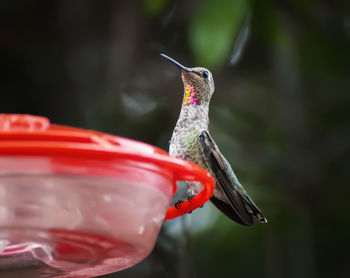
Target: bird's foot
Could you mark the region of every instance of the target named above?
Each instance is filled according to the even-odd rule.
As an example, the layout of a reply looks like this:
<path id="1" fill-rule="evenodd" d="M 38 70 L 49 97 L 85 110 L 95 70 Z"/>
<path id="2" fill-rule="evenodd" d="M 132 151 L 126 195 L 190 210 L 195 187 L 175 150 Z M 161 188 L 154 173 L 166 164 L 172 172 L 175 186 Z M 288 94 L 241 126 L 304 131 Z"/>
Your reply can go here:
<path id="1" fill-rule="evenodd" d="M 190 194 L 187 198 L 190 203 L 191 201 L 195 195 L 196 194 Z M 187 213 L 190 214 L 193 212 L 191 211 L 189 212 Z"/>
<path id="2" fill-rule="evenodd" d="M 192 194 L 188 196 L 188 201 L 191 202 L 191 201 L 196 194 Z M 203 208 L 204 204 L 199 207 L 202 208 Z M 191 212 L 190 211 L 190 213 L 191 213 Z"/>
<path id="3" fill-rule="evenodd" d="M 179 209 L 181 203 L 185 202 L 181 200 L 179 200 L 174 204 L 176 205 L 174 205 L 176 209 Z"/>
<path id="4" fill-rule="evenodd" d="M 179 200 L 174 204 L 174 205 L 176 209 L 179 209 L 180 208 L 180 204 L 184 202 L 185 201 Z M 190 214 L 193 212 L 191 211 L 189 212 L 187 213 Z M 190 201 L 190 198 L 188 198 L 188 201 Z"/>

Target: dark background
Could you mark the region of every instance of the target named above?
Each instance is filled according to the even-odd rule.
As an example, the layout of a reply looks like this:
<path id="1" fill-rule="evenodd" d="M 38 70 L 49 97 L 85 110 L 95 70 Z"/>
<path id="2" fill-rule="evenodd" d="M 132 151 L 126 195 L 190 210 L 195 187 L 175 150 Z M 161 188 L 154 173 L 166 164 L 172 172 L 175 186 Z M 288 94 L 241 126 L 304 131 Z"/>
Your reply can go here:
<path id="1" fill-rule="evenodd" d="M 179 112 L 183 89 L 178 70 L 159 56 L 160 51 L 168 54 L 187 66 L 206 66 L 213 72 L 216 86 L 210 113 L 211 124 L 210 131 L 242 182 L 267 216 L 269 224 L 257 224 L 251 229 L 232 223 L 209 204 L 181 220 L 168 221 L 161 233 L 155 249 L 149 258 L 132 268 L 107 277 L 346 277 L 350 277 L 349 254 L 350 241 L 349 176 L 350 43 L 350 1 L 284 1 L 238 0 L 172 1 L 168 0 L 112 1 L 77 0 L 71 1 L 1 1 L 0 3 L 0 97 L 0 113 L 28 113 L 49 117 L 54 123 L 98 130 L 143 141 L 167 150 L 170 136 Z"/>

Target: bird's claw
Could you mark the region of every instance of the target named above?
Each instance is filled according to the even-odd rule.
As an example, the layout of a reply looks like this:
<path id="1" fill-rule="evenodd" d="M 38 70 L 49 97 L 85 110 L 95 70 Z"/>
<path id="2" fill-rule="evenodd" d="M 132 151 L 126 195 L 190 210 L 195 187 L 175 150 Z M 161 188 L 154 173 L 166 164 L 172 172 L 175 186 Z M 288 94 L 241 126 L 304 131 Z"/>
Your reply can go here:
<path id="1" fill-rule="evenodd" d="M 191 201 L 195 195 L 189 195 L 188 198 L 187 198 L 190 203 Z"/>
<path id="2" fill-rule="evenodd" d="M 179 209 L 181 203 L 185 202 L 181 200 L 179 200 L 174 204 L 176 205 L 174 205 L 176 209 Z"/>
<path id="3" fill-rule="evenodd" d="M 180 204 L 184 202 L 185 201 L 179 200 L 174 204 L 174 206 L 177 210 L 178 209 L 180 208 Z M 191 202 L 191 201 L 195 195 L 189 195 L 187 199 L 188 199 L 189 202 Z M 189 212 L 187 213 L 190 214 L 193 212 L 191 211 Z M 200 206 L 201 209 L 204 205 L 201 205 L 203 206 Z"/>
<path id="4" fill-rule="evenodd" d="M 191 201 L 195 195 L 194 193 L 193 195 L 189 195 L 188 197 L 188 201 L 191 202 Z M 199 208 L 203 208 L 204 206 L 204 204 L 199 207 Z M 191 212 L 190 211 L 190 213 L 191 213 Z"/>

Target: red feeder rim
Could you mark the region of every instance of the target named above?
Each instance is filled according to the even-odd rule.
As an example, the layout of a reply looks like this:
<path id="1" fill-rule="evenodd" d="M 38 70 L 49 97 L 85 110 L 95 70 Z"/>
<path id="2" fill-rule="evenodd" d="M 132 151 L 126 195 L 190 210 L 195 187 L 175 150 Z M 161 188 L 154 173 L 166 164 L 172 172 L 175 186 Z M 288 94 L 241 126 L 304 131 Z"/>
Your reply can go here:
<path id="1" fill-rule="evenodd" d="M 200 167 L 194 164 L 184 160 L 170 157 L 167 152 L 153 146 L 117 136 L 102 133 L 93 131 L 51 124 L 48 118 L 30 115 L 8 114 L 0 114 L 0 155 L 23 155 L 42 156 L 46 155 L 55 156 L 62 156 L 76 158 L 111 159 L 121 158 L 155 164 L 172 172 L 174 177 L 173 188 L 173 195 L 177 190 L 176 181 L 200 181 L 203 185 L 203 189 L 189 201 L 186 201 L 180 204 L 179 208 L 169 207 L 164 220 L 168 220 L 190 212 L 203 205 L 212 196 L 215 183 L 210 174 Z"/>

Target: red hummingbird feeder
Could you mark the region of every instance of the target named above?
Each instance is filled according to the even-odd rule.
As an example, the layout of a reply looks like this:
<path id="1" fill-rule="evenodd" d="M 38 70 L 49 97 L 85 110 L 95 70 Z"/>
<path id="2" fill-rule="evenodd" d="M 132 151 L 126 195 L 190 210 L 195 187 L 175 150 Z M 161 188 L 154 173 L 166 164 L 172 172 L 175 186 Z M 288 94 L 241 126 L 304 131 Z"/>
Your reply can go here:
<path id="1" fill-rule="evenodd" d="M 122 270 L 132 266 L 147 257 L 153 248 L 163 221 L 185 214 L 204 204 L 213 195 L 214 181 L 206 171 L 198 166 L 183 160 L 171 158 L 167 153 L 155 147 L 135 141 L 98 132 L 50 124 L 47 118 L 28 115 L 0 114 L 0 274 L 10 273 L 16 277 L 28 277 L 26 273 L 27 269 L 36 269 L 36 277 L 92 277 Z M 177 190 L 176 181 L 201 181 L 204 189 L 189 201 L 181 203 L 179 208 L 169 207 L 171 197 Z"/>

